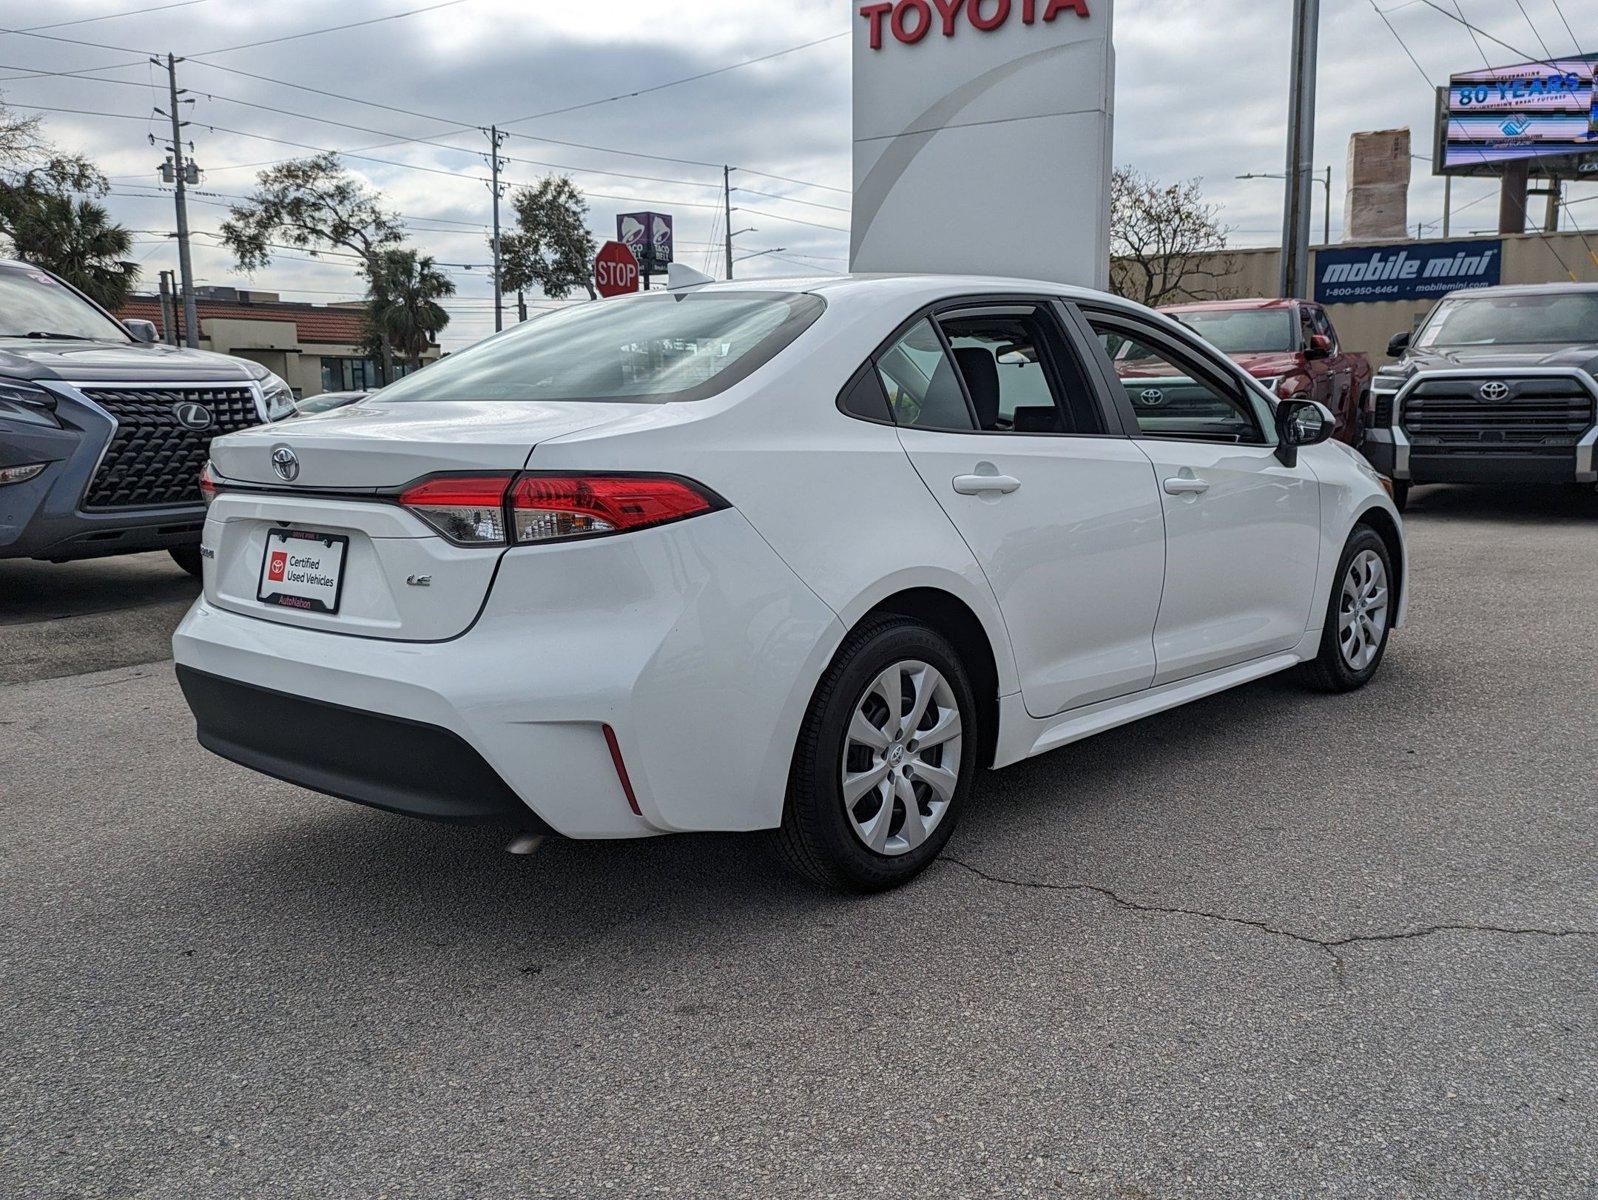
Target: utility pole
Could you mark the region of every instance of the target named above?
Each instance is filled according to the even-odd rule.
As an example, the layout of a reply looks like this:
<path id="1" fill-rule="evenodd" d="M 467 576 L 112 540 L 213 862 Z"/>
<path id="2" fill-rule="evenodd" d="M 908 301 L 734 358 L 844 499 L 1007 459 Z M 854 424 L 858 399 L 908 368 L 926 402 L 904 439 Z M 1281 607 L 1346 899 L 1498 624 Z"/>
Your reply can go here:
<path id="1" fill-rule="evenodd" d="M 732 242 L 733 232 L 731 228 L 732 218 L 732 208 L 730 202 L 730 166 L 724 165 L 725 268 L 727 280 L 732 280 L 734 263 Z"/>
<path id="2" fill-rule="evenodd" d="M 491 168 L 492 215 L 492 239 L 494 322 L 495 332 L 503 329 L 500 233 L 500 201 L 503 189 L 499 179 L 502 162 L 499 152 L 505 135 L 492 125 L 487 129 L 491 145 L 490 164 Z"/>
<path id="3" fill-rule="evenodd" d="M 1330 163 L 1326 169 L 1325 188 L 1326 192 L 1325 201 L 1323 246 L 1330 246 L 1331 207 L 1332 201 L 1332 168 Z"/>
<path id="4" fill-rule="evenodd" d="M 1286 170 L 1287 180 L 1283 231 L 1280 293 L 1283 298 L 1302 297 L 1308 294 L 1311 190 L 1314 179 L 1313 157 L 1319 13 L 1319 0 L 1295 0 Z"/>
<path id="5" fill-rule="evenodd" d="M 1442 226 L 1442 238 L 1446 240 L 1451 235 L 1452 183 L 1452 174 L 1444 176 L 1445 181 Z"/>
<path id="6" fill-rule="evenodd" d="M 172 162 L 174 170 L 176 221 L 183 313 L 183 343 L 190 348 L 198 347 L 198 325 L 194 295 L 194 286 L 190 250 L 190 237 L 186 205 L 186 189 L 189 183 L 198 181 L 198 174 L 191 163 L 185 163 L 181 130 L 186 123 L 179 118 L 179 91 L 177 85 L 175 68 L 180 59 L 168 53 L 165 64 L 169 80 L 169 114 L 172 131 Z M 160 58 L 151 58 L 152 63 L 162 65 Z"/>

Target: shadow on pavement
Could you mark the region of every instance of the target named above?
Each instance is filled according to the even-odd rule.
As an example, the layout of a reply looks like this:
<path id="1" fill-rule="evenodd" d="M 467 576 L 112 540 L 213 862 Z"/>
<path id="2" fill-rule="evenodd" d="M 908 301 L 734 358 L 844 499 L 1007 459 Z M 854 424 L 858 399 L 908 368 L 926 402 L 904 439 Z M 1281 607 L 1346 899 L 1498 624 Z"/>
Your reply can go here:
<path id="1" fill-rule="evenodd" d="M 1598 489 L 1591 485 L 1416 485 L 1411 494 L 1405 519 L 1424 518 L 1461 519 L 1519 522 L 1543 522 L 1553 520 L 1598 520 Z"/>

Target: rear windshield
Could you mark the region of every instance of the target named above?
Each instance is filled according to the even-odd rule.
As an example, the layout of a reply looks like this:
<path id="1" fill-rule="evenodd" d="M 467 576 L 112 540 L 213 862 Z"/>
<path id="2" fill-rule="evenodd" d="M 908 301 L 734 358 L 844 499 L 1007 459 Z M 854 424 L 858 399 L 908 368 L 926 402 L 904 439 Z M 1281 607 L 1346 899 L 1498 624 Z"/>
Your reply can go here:
<path id="1" fill-rule="evenodd" d="M 76 293 L 45 272 L 27 267 L 0 267 L 0 337 L 30 337 L 42 340 L 67 339 L 129 342 L 129 337 L 124 330 Z"/>
<path id="2" fill-rule="evenodd" d="M 824 309 L 820 298 L 802 293 L 720 291 L 649 295 L 581 304 L 535 319 L 446 358 L 385 388 L 378 398 L 382 403 L 417 401 L 538 401 L 661 402 L 698 400 L 716 394 L 749 375 L 795 339 Z"/>
<path id="3" fill-rule="evenodd" d="M 1175 320 L 1186 326 L 1224 353 L 1269 352 L 1286 352 L 1298 349 L 1297 331 L 1293 313 L 1287 309 L 1251 310 L 1190 311 L 1169 313 Z"/>

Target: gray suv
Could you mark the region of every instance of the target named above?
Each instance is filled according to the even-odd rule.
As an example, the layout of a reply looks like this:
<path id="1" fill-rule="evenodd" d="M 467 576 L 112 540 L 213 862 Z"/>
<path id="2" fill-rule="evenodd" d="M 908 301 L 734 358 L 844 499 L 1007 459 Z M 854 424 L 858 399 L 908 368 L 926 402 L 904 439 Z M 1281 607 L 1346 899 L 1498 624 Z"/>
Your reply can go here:
<path id="1" fill-rule="evenodd" d="M 1451 293 L 1438 302 L 1415 333 L 1395 335 L 1387 350 L 1399 362 L 1379 369 L 1372 382 L 1373 417 L 1361 450 L 1376 468 L 1393 479 L 1395 500 L 1402 509 L 1411 483 L 1569 483 L 1590 486 L 1598 480 L 1598 283 L 1492 287 Z"/>
<path id="2" fill-rule="evenodd" d="M 55 276 L 28 263 L 0 260 L 0 559 L 26 557 L 60 561 L 166 548 L 180 566 L 198 576 L 204 509 L 198 482 L 213 436 L 293 415 L 294 403 L 289 386 L 258 363 L 155 342 L 155 328 L 145 321 L 123 324 Z"/>

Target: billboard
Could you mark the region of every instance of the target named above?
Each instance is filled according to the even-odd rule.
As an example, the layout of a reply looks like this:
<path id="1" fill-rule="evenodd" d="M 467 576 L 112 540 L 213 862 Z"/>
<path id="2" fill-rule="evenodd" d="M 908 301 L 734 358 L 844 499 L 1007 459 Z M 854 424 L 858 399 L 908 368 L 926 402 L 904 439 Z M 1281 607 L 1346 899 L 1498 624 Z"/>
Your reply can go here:
<path id="1" fill-rule="evenodd" d="M 1450 291 L 1499 285 L 1501 281 L 1502 243 L 1498 238 L 1413 244 L 1322 249 L 1315 253 L 1314 301 L 1325 305 L 1437 298 Z"/>
<path id="2" fill-rule="evenodd" d="M 1440 174 L 1500 174 L 1507 163 L 1528 162 L 1534 170 L 1577 169 L 1584 156 L 1598 166 L 1598 92 L 1594 78 L 1598 55 L 1473 71 L 1452 76 L 1440 112 L 1439 155 L 1435 170 Z"/>
<path id="3" fill-rule="evenodd" d="M 1111 0 L 854 0 L 850 7 L 853 36 L 853 186 L 850 269 L 865 272 L 964 272 L 1020 276 L 1103 288 L 1107 284 L 1109 186 L 1114 79 Z"/>
<path id="4" fill-rule="evenodd" d="M 669 214 L 653 212 L 637 212 L 617 215 L 617 240 L 631 250 L 639 265 L 640 270 L 647 274 L 664 273 L 673 259 L 673 220 Z"/>

